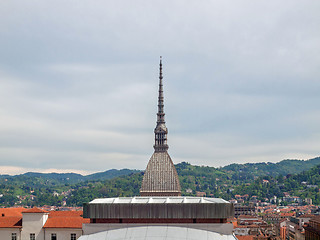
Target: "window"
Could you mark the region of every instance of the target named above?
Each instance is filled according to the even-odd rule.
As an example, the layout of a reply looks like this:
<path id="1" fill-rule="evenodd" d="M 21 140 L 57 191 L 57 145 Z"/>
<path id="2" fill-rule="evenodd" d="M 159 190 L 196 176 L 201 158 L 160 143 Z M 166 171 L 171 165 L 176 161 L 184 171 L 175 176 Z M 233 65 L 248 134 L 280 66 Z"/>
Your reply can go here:
<path id="1" fill-rule="evenodd" d="M 75 233 L 71 233 L 71 240 L 76 240 L 76 234 Z"/>
<path id="2" fill-rule="evenodd" d="M 52 233 L 51 236 L 51 240 L 57 240 L 57 238 L 56 233 Z"/>
<path id="3" fill-rule="evenodd" d="M 35 233 L 30 233 L 30 240 L 35 240 Z"/>
<path id="4" fill-rule="evenodd" d="M 12 233 L 12 240 L 17 240 L 17 233 Z"/>

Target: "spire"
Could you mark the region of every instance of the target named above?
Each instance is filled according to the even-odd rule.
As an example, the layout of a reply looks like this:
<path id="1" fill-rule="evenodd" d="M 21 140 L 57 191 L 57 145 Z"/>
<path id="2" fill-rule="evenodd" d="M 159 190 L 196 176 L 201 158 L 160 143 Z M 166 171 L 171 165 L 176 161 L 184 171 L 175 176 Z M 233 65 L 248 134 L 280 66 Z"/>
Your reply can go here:
<path id="1" fill-rule="evenodd" d="M 162 57 L 160 57 L 159 81 L 158 102 L 157 122 L 154 131 L 155 135 L 154 152 L 149 161 L 146 170 L 144 174 L 142 183 L 140 191 L 141 196 L 181 196 L 181 189 L 179 180 L 177 172 L 168 152 L 167 137 L 168 130 L 167 129 L 165 123 L 164 102 L 163 89 L 162 62 Z"/>
<path id="2" fill-rule="evenodd" d="M 160 62 L 159 79 L 159 87 L 158 104 L 157 122 L 157 124 L 161 123 L 165 123 L 165 122 L 164 115 L 165 117 L 164 108 L 164 100 L 163 91 L 163 87 L 162 78 L 163 80 L 162 71 L 162 58 L 160 55 Z"/>
<path id="3" fill-rule="evenodd" d="M 162 79 L 163 81 L 162 70 L 162 58 L 160 55 L 160 61 L 159 78 L 158 107 L 157 119 L 157 123 L 156 127 L 154 131 L 155 135 L 155 143 L 154 148 L 156 152 L 163 152 L 168 150 L 167 139 L 167 135 L 168 131 L 165 124 L 164 102 L 163 89 L 163 84 Z"/>

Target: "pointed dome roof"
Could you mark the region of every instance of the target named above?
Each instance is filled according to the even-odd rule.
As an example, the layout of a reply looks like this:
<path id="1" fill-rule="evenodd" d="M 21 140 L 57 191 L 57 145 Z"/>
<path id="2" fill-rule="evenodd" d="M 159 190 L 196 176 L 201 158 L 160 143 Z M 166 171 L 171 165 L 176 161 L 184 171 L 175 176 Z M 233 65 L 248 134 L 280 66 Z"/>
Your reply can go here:
<path id="1" fill-rule="evenodd" d="M 143 178 L 142 185 L 140 192 L 141 196 L 180 196 L 181 192 L 180 185 L 176 169 L 168 153 L 166 152 L 154 152 L 150 159 L 148 164 Z"/>

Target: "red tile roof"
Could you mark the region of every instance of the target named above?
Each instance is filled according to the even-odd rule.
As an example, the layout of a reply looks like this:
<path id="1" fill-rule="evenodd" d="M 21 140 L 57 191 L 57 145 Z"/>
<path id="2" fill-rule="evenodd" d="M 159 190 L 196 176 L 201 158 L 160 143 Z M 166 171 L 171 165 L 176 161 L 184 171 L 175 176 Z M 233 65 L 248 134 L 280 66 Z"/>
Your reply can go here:
<path id="1" fill-rule="evenodd" d="M 85 219 L 81 217 L 51 217 L 50 219 L 49 217 L 44 226 L 44 228 L 77 228 L 81 229 L 83 223 L 89 223 L 90 221 L 90 219 Z"/>
<path id="2" fill-rule="evenodd" d="M 3 217 L 11 217 L 15 216 L 16 217 L 22 217 L 22 212 L 26 209 L 22 207 L 18 207 L 16 208 L 0 208 L 0 218 Z"/>
<path id="3" fill-rule="evenodd" d="M 51 211 L 49 214 L 49 218 L 56 217 L 82 217 L 83 213 L 83 211 Z"/>
<path id="4" fill-rule="evenodd" d="M 49 212 L 35 207 L 31 209 L 19 208 L 0 208 L 0 228 L 22 228 L 22 213 L 49 213 L 48 219 L 43 227 L 48 228 L 82 228 L 82 223 L 89 223 L 91 219 L 85 219 L 82 217 L 83 211 L 53 211 Z"/>
<path id="5" fill-rule="evenodd" d="M 24 211 L 21 213 L 47 213 L 49 212 L 36 207 L 34 207 L 32 208 Z"/>
<path id="6" fill-rule="evenodd" d="M 0 217 L 0 228 L 21 228 L 22 226 L 22 217 L 14 217 L 10 216 L 12 217 Z"/>
<path id="7" fill-rule="evenodd" d="M 281 216 L 294 216 L 296 214 L 294 213 L 280 213 Z"/>
<path id="8" fill-rule="evenodd" d="M 49 213 L 49 217 L 44 227 L 47 228 L 82 228 L 82 224 L 85 223 L 89 223 L 91 219 L 85 219 L 82 217 L 83 213 L 83 211 L 52 211 Z"/>

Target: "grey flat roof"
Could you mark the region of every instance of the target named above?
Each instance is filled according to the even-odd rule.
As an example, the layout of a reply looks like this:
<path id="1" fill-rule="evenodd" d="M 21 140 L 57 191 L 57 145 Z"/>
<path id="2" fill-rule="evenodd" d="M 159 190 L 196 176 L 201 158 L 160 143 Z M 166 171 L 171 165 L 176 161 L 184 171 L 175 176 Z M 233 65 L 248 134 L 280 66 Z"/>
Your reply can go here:
<path id="1" fill-rule="evenodd" d="M 81 236 L 78 240 L 137 240 L 181 240 L 206 240 L 210 239 L 223 240 L 236 240 L 237 238 L 232 234 L 227 235 L 209 231 L 189 228 L 185 227 L 161 226 L 147 226 L 143 227 L 124 228 L 113 230 L 105 231 L 97 233 L 86 235 Z"/>
<path id="2" fill-rule="evenodd" d="M 205 219 L 218 219 L 227 218 L 234 215 L 234 211 L 233 204 L 229 202 L 219 198 L 193 197 L 142 197 L 130 197 L 110 198 L 96 199 L 83 205 L 84 217 L 94 219 L 160 219 L 172 219 L 176 218 L 179 219 L 198 219 L 202 218 Z"/>
<path id="3" fill-rule="evenodd" d="M 138 204 L 136 203 L 149 204 L 156 204 L 167 203 L 165 204 L 176 203 L 230 203 L 224 199 L 218 198 L 196 197 L 183 197 L 185 196 L 177 197 L 142 197 L 138 196 L 140 197 L 131 197 L 105 198 L 95 199 L 92 201 L 88 203 L 91 204 L 126 204 L 131 203 Z"/>

